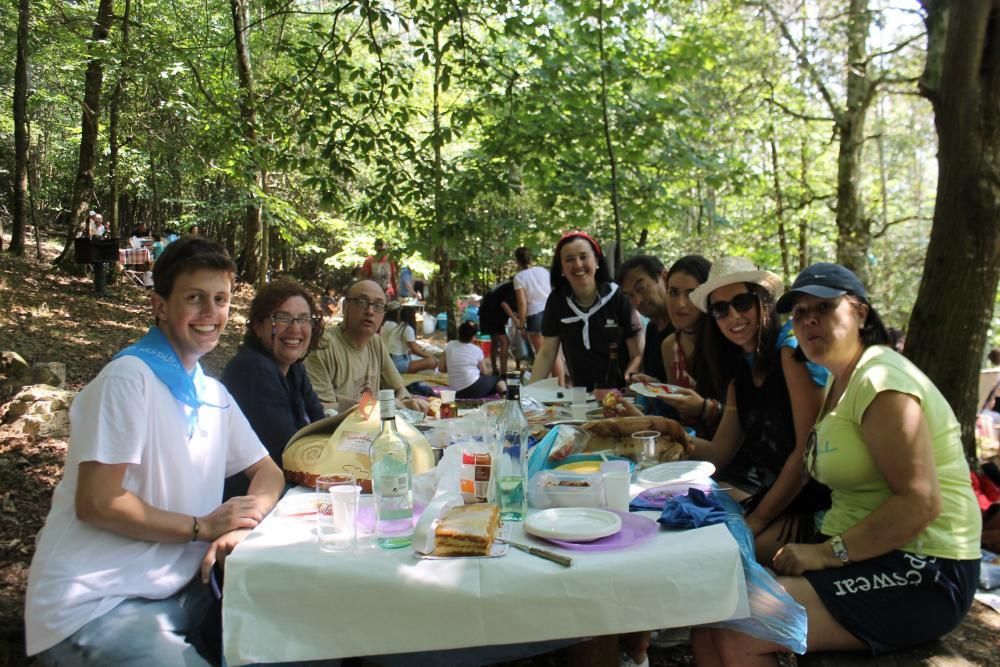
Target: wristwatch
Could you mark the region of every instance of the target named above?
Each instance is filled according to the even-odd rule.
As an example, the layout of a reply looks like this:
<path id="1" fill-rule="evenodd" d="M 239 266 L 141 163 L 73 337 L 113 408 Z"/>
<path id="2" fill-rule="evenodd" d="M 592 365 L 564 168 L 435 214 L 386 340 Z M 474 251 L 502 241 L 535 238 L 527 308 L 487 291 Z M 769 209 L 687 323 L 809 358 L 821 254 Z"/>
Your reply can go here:
<path id="1" fill-rule="evenodd" d="M 841 535 L 837 535 L 832 537 L 829 541 L 832 551 L 836 558 L 846 565 L 850 563 L 849 555 Z"/>

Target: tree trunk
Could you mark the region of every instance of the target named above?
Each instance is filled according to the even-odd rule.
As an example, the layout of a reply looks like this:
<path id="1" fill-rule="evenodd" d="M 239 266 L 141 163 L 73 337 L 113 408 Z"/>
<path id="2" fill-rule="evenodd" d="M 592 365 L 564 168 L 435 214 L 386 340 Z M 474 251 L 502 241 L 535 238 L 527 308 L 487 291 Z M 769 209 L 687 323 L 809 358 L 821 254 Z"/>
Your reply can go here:
<path id="1" fill-rule="evenodd" d="M 863 282 L 868 283 L 868 265 L 867 256 L 871 241 L 871 225 L 864 212 L 860 191 L 861 170 L 866 116 L 873 94 L 873 86 L 867 74 L 867 43 L 871 21 L 871 14 L 868 9 L 868 0 L 851 0 L 848 19 L 847 90 L 846 109 L 835 115 L 839 134 L 836 223 L 838 228 L 837 261 L 855 272 Z"/>
<path id="2" fill-rule="evenodd" d="M 251 160 L 255 161 L 259 159 L 256 147 L 256 103 L 248 40 L 248 0 L 231 0 L 231 11 L 235 38 L 236 60 L 240 91 L 239 104 L 242 134 L 250 150 Z M 258 192 L 262 185 L 260 169 L 254 164 L 254 182 L 259 190 L 250 193 L 244 212 L 244 242 L 242 254 L 243 258 L 243 278 L 249 282 L 255 280 L 258 286 L 263 286 L 265 282 L 267 262 L 267 256 L 259 256 L 259 250 L 264 244 L 260 241 L 262 232 L 262 214 Z"/>
<path id="3" fill-rule="evenodd" d="M 94 190 L 94 179 L 100 110 L 100 99 L 103 81 L 103 60 L 95 54 L 89 61 L 86 71 L 82 115 L 81 137 L 77 171 L 70 206 L 69 224 L 66 233 L 64 249 L 55 262 L 61 266 L 67 266 L 72 263 L 73 239 L 89 208 Z M 113 17 L 113 0 L 100 0 L 91 38 L 94 43 L 107 41 Z M 102 52 L 102 48 L 98 47 L 92 52 L 98 54 Z"/>
<path id="4" fill-rule="evenodd" d="M 27 213 L 29 138 L 27 127 L 28 51 L 28 37 L 30 17 L 30 9 L 29 0 L 19 0 L 19 11 L 13 105 L 15 146 L 15 162 L 13 212 L 13 220 L 9 252 L 19 256 L 24 254 Z M 0 249 L 2 249 L 2 235 L 0 235 Z"/>
<path id="5" fill-rule="evenodd" d="M 788 242 L 784 214 L 784 204 L 780 176 L 778 151 L 774 136 L 774 128 L 772 127 L 769 142 L 775 199 L 775 216 L 777 220 L 783 272 L 783 279 L 787 282 L 790 276 L 790 263 Z"/>
<path id="6" fill-rule="evenodd" d="M 603 134 L 609 162 L 611 182 L 611 199 L 614 227 L 614 250 L 612 276 L 616 273 L 623 261 L 623 250 L 621 240 L 621 215 L 618 194 L 617 161 L 612 140 L 608 107 L 608 97 L 606 72 L 607 66 L 604 42 L 604 0 L 598 0 L 598 37 L 599 41 L 601 101 Z"/>
<path id="7" fill-rule="evenodd" d="M 927 13 L 928 41 L 927 58 L 920 89 L 933 105 L 939 144 L 939 171 L 934 218 L 920 286 L 907 333 L 906 353 L 930 377 L 952 406 L 962 426 L 963 441 L 967 456 L 975 457 L 974 423 L 977 411 L 978 373 L 994 307 L 1000 262 L 1000 7 L 991 0 L 922 0 Z"/>
<path id="8" fill-rule="evenodd" d="M 434 67 L 432 87 L 433 177 L 433 200 L 434 228 L 441 236 L 437 252 L 441 279 L 440 283 L 441 289 L 435 293 L 438 309 L 447 313 L 447 336 L 450 340 L 456 337 L 458 325 L 453 292 L 451 262 L 448 249 L 447 235 L 442 232 L 445 228 L 443 180 L 442 133 L 440 100 L 443 55 L 440 43 L 441 31 L 439 24 L 434 23 L 433 42 Z"/>
<path id="9" fill-rule="evenodd" d="M 125 80 L 129 65 L 129 36 L 131 0 L 125 0 L 122 27 L 122 60 L 119 75 L 111 99 L 109 113 L 109 180 L 110 192 L 109 199 L 111 207 L 110 216 L 110 228 L 113 236 L 122 236 L 120 229 L 118 168 L 119 164 L 119 150 L 118 131 L 122 98 L 124 94 Z"/>

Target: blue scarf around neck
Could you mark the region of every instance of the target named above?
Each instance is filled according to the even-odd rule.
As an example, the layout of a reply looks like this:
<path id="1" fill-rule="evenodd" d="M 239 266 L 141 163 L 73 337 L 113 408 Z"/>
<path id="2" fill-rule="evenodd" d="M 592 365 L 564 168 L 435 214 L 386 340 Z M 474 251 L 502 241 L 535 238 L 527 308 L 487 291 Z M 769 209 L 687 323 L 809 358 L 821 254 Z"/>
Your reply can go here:
<path id="1" fill-rule="evenodd" d="M 201 399 L 205 391 L 205 376 L 199 362 L 190 374 L 182 365 L 173 347 L 159 328 L 154 325 L 141 339 L 117 353 L 112 360 L 125 356 L 135 356 L 145 363 L 178 401 L 192 408 L 188 426 L 191 433 L 197 420 L 197 410 L 203 406 L 225 409 L 228 405 L 213 405 Z"/>

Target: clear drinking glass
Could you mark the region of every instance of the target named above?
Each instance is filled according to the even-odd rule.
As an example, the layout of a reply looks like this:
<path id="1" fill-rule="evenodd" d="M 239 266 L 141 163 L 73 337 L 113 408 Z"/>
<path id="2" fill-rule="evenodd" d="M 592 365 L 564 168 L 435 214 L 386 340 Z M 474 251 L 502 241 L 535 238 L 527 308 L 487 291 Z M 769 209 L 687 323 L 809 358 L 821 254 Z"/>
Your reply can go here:
<path id="1" fill-rule="evenodd" d="M 354 475 L 346 474 L 320 475 L 316 482 L 316 490 L 320 498 L 320 503 L 317 513 L 317 532 L 318 544 L 322 550 L 334 552 L 350 550 L 356 541 L 358 504 L 361 489 Z"/>
<path id="2" fill-rule="evenodd" d="M 656 465 L 658 461 L 656 454 L 656 440 L 660 437 L 661 433 L 657 431 L 647 430 L 649 431 L 639 431 L 631 435 L 636 445 L 637 455 L 637 468 L 641 469 Z"/>

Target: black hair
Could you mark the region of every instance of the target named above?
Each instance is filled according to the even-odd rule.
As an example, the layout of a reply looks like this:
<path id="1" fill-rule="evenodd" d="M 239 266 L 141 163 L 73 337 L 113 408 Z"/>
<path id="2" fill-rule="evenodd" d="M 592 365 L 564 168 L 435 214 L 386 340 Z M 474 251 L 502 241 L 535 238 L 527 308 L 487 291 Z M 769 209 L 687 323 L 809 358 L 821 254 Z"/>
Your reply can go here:
<path id="1" fill-rule="evenodd" d="M 290 298 L 298 296 L 303 298 L 307 303 L 312 319 L 312 331 L 307 353 L 319 348 L 325 325 L 322 314 L 309 291 L 299 283 L 293 280 L 283 278 L 270 283 L 258 291 L 250 304 L 244 336 L 244 342 L 253 343 L 257 338 L 253 328 L 257 324 L 271 317 L 281 304 Z"/>
<path id="2" fill-rule="evenodd" d="M 412 306 L 404 306 L 399 309 L 400 315 L 400 320 L 404 325 L 408 325 L 416 332 L 418 328 L 416 320 L 416 309 Z"/>
<path id="3" fill-rule="evenodd" d="M 700 255 L 694 254 L 690 254 L 682 257 L 673 263 L 667 271 L 668 278 L 676 273 L 684 273 L 693 277 L 701 284 L 707 281 L 712 263 L 706 258 Z"/>
<path id="4" fill-rule="evenodd" d="M 569 235 L 564 237 L 556 244 L 550 269 L 550 284 L 553 291 L 570 290 L 569 284 L 562 272 L 560 250 L 567 244 L 576 240 L 585 240 L 597 259 L 597 266 L 595 274 L 595 281 L 598 286 L 611 282 L 611 275 L 605 258 L 599 247 L 594 247 L 595 242 L 585 236 L 579 235 Z"/>
<path id="5" fill-rule="evenodd" d="M 990 363 L 994 366 L 1000 365 L 1000 348 L 994 348 L 990 350 L 987 356 Z"/>
<path id="6" fill-rule="evenodd" d="M 515 259 L 519 266 L 526 266 L 532 262 L 532 253 L 530 249 L 522 246 L 517 248 L 515 251 Z"/>
<path id="7" fill-rule="evenodd" d="M 887 328 L 877 310 L 869 303 L 865 300 L 848 292 L 848 297 L 857 304 L 864 303 L 868 306 L 868 312 L 859 334 L 861 344 L 866 348 L 873 345 L 885 345 L 895 349 L 896 341 Z"/>
<path id="8" fill-rule="evenodd" d="M 478 331 L 476 323 L 470 320 L 466 320 L 458 327 L 458 338 L 461 343 L 471 343 Z"/>
<path id="9" fill-rule="evenodd" d="M 178 274 L 205 269 L 224 271 L 232 276 L 236 271 L 236 266 L 221 244 L 200 236 L 187 236 L 169 244 L 155 263 L 153 271 L 154 292 L 164 299 L 169 299 Z"/>
<path id="10" fill-rule="evenodd" d="M 694 351 L 689 362 L 691 374 L 696 381 L 698 392 L 703 396 L 725 399 L 726 385 L 716 385 L 716 378 L 712 368 L 707 350 L 707 341 L 712 324 L 711 317 L 706 314 L 702 313 L 695 330 L 695 340 Z M 672 264 L 667 271 L 667 283 L 673 275 L 680 273 L 691 276 L 700 284 L 706 283 L 712 263 L 702 255 L 692 254 L 681 257 Z"/>
<path id="11" fill-rule="evenodd" d="M 619 284 L 623 283 L 625 275 L 638 268 L 642 270 L 649 276 L 654 279 L 658 278 L 664 270 L 664 264 L 657 258 L 650 255 L 636 255 L 624 261 L 619 270 L 617 276 L 617 281 Z"/>
<path id="12" fill-rule="evenodd" d="M 765 377 L 776 365 L 780 364 L 780 356 L 777 347 L 778 338 L 781 328 L 778 314 L 775 308 L 775 299 L 767 289 L 755 283 L 747 282 L 745 286 L 750 293 L 755 295 L 759 312 L 759 325 L 752 364 L 752 370 L 757 377 Z M 711 371 L 712 380 L 717 388 L 724 390 L 735 376 L 739 363 L 743 363 L 745 352 L 742 348 L 725 337 L 717 321 L 706 313 L 705 318 L 712 321 L 706 326 L 705 337 L 705 351 Z M 796 358 L 804 362 L 804 357 L 798 349 Z"/>

